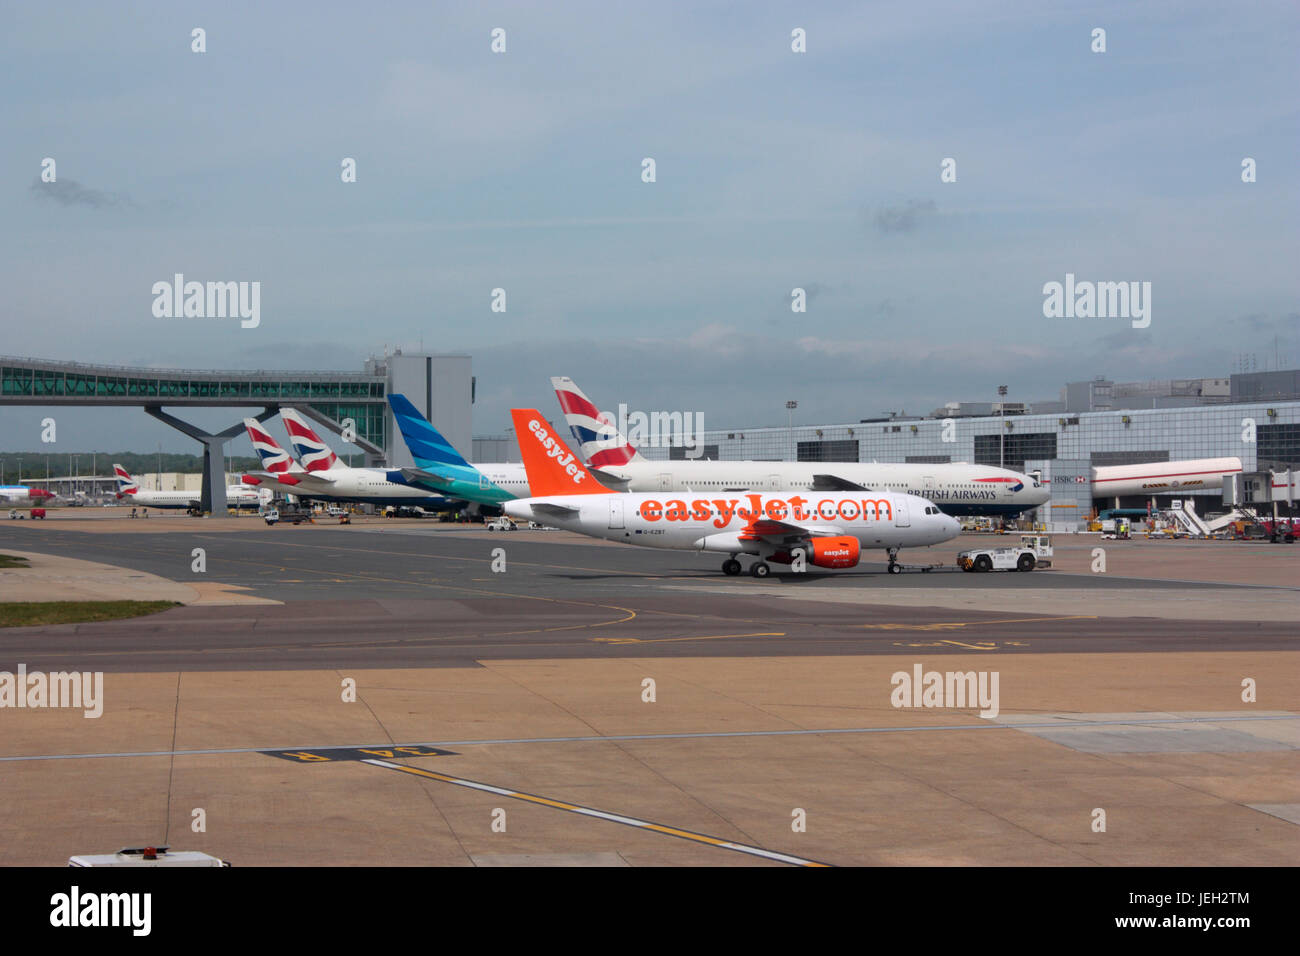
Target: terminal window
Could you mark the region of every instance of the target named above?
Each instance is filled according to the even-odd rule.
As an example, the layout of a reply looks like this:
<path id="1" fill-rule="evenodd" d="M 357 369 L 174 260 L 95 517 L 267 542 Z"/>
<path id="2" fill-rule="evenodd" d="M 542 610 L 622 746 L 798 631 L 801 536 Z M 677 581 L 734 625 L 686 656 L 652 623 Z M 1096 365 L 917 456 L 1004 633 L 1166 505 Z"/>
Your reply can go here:
<path id="1" fill-rule="evenodd" d="M 932 464 L 944 464 L 951 463 L 951 455 L 910 455 L 905 457 L 905 463 Z"/>
<path id="2" fill-rule="evenodd" d="M 1257 447 L 1256 454 L 1257 460 L 1262 466 L 1266 463 L 1283 464 L 1293 467 L 1300 465 L 1300 424 L 1278 424 L 1274 425 L 1258 425 L 1256 433 Z"/>
<path id="3" fill-rule="evenodd" d="M 859 444 L 857 440 L 828 440 L 824 441 L 800 441 L 797 445 L 797 460 L 801 462 L 842 461 L 858 462 L 859 458 Z"/>
<path id="4" fill-rule="evenodd" d="M 719 444 L 707 444 L 690 448 L 691 456 L 686 455 L 688 450 L 685 446 L 674 445 L 669 447 L 669 460 L 719 460 Z"/>
<path id="5" fill-rule="evenodd" d="M 1142 464 L 1150 462 L 1166 462 L 1171 459 L 1168 451 L 1153 451 L 1095 451 L 1091 453 L 1090 462 L 1091 466 L 1113 466 L 1133 464 Z"/>
<path id="6" fill-rule="evenodd" d="M 974 458 L 976 464 L 998 466 L 1001 460 L 1007 469 L 1023 470 L 1026 459 L 1053 459 L 1057 457 L 1056 432 L 1031 433 L 1010 433 L 1000 438 L 1006 444 L 1000 444 L 999 434 L 974 435 Z"/>

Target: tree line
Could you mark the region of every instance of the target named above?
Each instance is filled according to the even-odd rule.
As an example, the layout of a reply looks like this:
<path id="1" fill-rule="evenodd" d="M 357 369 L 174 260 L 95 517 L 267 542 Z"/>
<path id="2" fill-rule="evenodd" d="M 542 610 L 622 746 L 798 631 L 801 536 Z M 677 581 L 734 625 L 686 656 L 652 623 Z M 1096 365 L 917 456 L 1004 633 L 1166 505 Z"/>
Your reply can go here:
<path id="1" fill-rule="evenodd" d="M 47 452 L 0 452 L 0 484 L 15 483 L 21 478 L 42 479 L 48 477 L 83 476 L 111 476 L 113 463 L 121 464 L 132 475 L 144 475 L 162 472 L 198 473 L 202 471 L 203 460 L 201 455 L 172 453 L 98 452 Z M 227 469 L 233 472 L 261 470 L 260 460 L 254 456 L 235 456 L 227 458 Z"/>

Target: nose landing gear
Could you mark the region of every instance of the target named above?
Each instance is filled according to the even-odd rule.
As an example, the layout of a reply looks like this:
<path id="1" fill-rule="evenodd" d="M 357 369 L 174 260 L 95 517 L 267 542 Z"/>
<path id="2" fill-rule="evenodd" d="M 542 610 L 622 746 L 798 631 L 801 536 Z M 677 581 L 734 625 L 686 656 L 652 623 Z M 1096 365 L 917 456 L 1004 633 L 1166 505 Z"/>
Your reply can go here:
<path id="1" fill-rule="evenodd" d="M 889 559 L 888 572 L 891 574 L 897 574 L 902 572 L 902 566 L 897 563 L 898 549 L 896 548 L 887 549 L 888 559 Z"/>

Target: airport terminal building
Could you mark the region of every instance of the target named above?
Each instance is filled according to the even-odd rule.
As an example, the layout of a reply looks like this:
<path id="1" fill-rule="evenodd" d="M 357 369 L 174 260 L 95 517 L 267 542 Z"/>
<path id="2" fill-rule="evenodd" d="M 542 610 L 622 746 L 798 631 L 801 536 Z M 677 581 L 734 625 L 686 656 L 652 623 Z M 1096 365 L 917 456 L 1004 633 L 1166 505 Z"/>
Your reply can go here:
<path id="1" fill-rule="evenodd" d="M 1118 385 L 1104 379 L 1066 385 L 1059 401 L 1034 403 L 952 403 L 924 417 L 868 419 L 852 423 L 710 430 L 703 433 L 702 457 L 723 460 L 873 461 L 919 463 L 969 462 L 1038 473 L 1051 487 L 1052 498 L 1035 517 L 1053 530 L 1074 530 L 1098 509 L 1115 506 L 1116 500 L 1095 496 L 1090 474 L 1093 467 L 1206 458 L 1240 458 L 1244 472 L 1300 468 L 1300 369 L 1203 379 Z M 1219 505 L 1222 491 L 1187 491 L 1172 487 L 1156 501 L 1163 508 L 1174 498 L 1197 494 L 1201 513 Z M 686 447 L 642 447 L 641 452 L 651 460 L 686 457 Z M 1124 499 L 1123 507 L 1143 507 L 1146 501 Z"/>

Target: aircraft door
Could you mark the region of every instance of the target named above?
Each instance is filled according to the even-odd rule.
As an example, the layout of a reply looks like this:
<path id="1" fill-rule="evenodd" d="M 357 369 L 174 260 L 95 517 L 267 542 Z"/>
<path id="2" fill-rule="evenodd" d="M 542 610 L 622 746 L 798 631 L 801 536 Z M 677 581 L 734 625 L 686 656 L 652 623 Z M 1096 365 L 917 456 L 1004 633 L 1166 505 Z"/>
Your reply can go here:
<path id="1" fill-rule="evenodd" d="M 932 476 L 923 476 L 923 497 L 932 498 L 932 494 L 935 490 L 935 478 Z"/>
<path id="2" fill-rule="evenodd" d="M 609 528 L 614 529 L 621 529 L 625 527 L 624 518 L 624 502 L 621 496 L 614 495 L 610 497 L 609 506 Z"/>
<path id="3" fill-rule="evenodd" d="M 673 487 L 673 477 L 671 473 L 661 473 L 659 476 L 659 490 L 665 492 L 674 490 Z"/>
<path id="4" fill-rule="evenodd" d="M 908 505 L 906 499 L 900 499 L 896 501 L 894 509 L 895 515 L 895 523 L 897 527 L 910 527 L 910 518 L 908 510 Z"/>
<path id="5" fill-rule="evenodd" d="M 784 490 L 782 487 L 782 479 L 780 475 L 773 473 L 768 476 L 767 486 L 767 490 L 774 491 L 779 491 Z"/>

